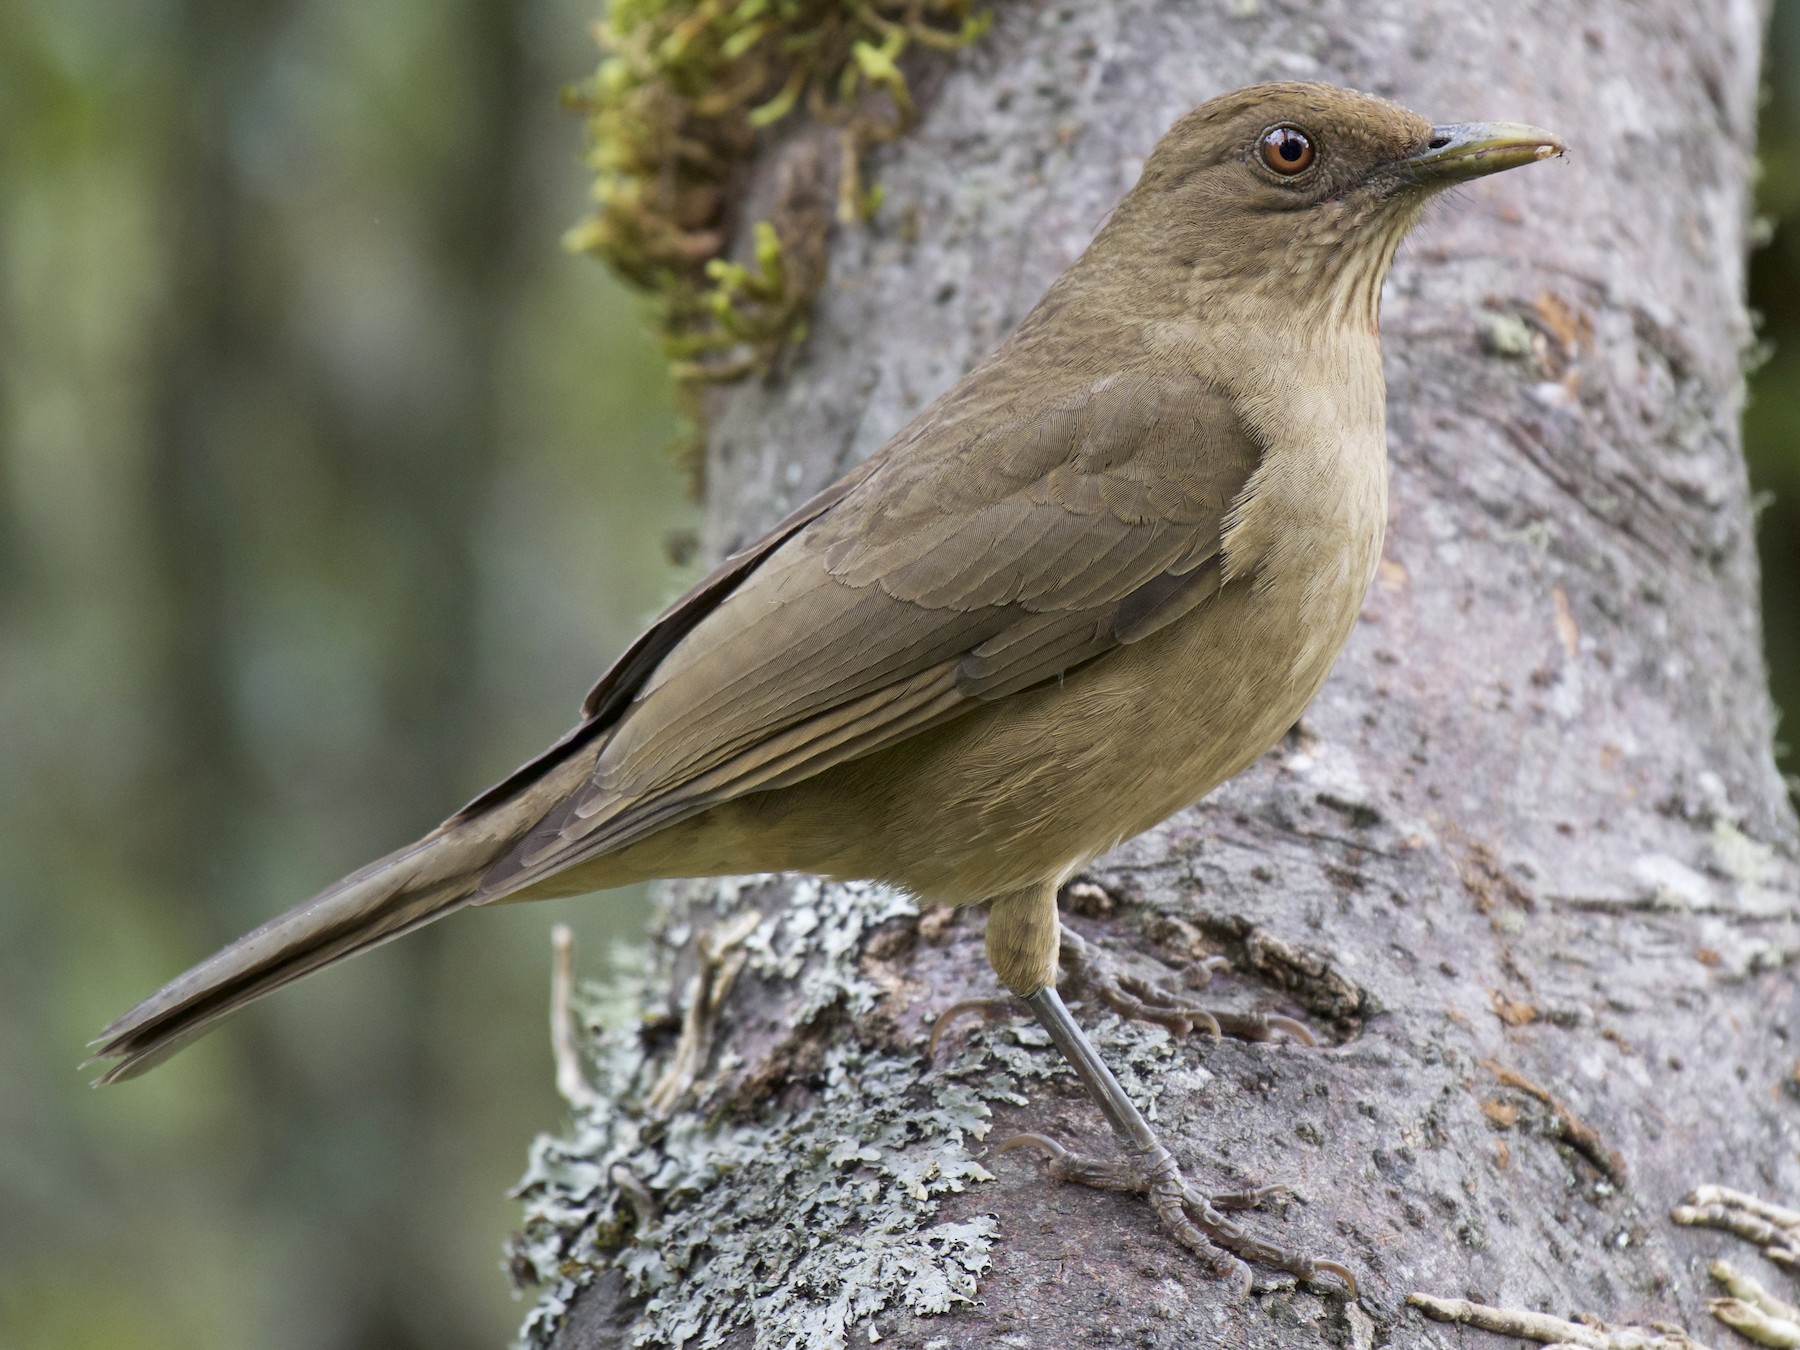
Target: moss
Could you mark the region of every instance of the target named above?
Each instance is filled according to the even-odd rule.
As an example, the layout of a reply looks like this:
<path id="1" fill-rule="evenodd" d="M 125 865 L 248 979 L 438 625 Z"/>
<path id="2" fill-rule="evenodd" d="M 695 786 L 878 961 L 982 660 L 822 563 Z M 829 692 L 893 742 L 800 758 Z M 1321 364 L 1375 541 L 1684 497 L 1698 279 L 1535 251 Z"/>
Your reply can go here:
<path id="1" fill-rule="evenodd" d="M 597 210 L 566 237 L 570 248 L 593 253 L 651 300 L 660 338 L 692 408 L 703 385 L 764 370 L 785 343 L 802 336 L 806 312 L 823 279 L 823 240 L 832 212 L 816 210 L 753 226 L 754 264 L 733 263 L 724 256 L 736 225 L 732 209 L 748 165 L 767 133 L 803 111 L 839 129 L 840 151 L 835 216 L 843 224 L 867 218 L 879 203 L 879 192 L 864 185 L 865 151 L 902 133 L 914 119 L 914 102 L 900 61 L 918 47 L 944 52 L 970 44 L 991 18 L 967 0 L 614 0 L 594 31 L 604 56 L 595 76 L 566 96 L 588 118 Z"/>

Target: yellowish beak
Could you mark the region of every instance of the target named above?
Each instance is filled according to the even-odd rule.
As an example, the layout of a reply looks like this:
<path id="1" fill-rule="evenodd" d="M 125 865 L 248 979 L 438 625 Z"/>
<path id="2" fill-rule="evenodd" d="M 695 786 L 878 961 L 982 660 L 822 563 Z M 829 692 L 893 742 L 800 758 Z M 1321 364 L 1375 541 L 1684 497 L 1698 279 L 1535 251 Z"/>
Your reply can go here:
<path id="1" fill-rule="evenodd" d="M 1443 186 L 1525 165 L 1565 153 L 1565 145 L 1552 133 L 1524 123 L 1486 122 L 1434 126 L 1427 150 L 1398 162 L 1394 167 L 1406 178 L 1421 186 Z"/>

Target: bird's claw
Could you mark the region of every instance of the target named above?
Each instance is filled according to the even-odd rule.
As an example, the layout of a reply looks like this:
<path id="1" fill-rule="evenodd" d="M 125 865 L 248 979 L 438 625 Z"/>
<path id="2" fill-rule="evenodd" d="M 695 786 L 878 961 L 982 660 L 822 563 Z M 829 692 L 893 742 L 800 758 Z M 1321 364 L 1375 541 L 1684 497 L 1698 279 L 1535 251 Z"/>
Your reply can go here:
<path id="1" fill-rule="evenodd" d="M 1025 1132 L 998 1145 L 999 1153 L 1026 1146 L 1046 1156 L 1050 1177 L 1096 1188 L 1147 1194 L 1163 1228 L 1202 1259 L 1214 1277 L 1239 1279 L 1245 1294 L 1251 1290 L 1250 1262 L 1276 1269 L 1308 1283 L 1328 1275 L 1342 1282 L 1352 1300 L 1359 1296 L 1355 1277 L 1347 1266 L 1263 1241 L 1224 1216 L 1226 1212 L 1246 1210 L 1292 1193 L 1282 1184 L 1209 1195 L 1189 1184 L 1168 1151 L 1160 1146 L 1137 1161 L 1117 1162 L 1077 1155 L 1046 1135 Z"/>
<path id="2" fill-rule="evenodd" d="M 1065 967 L 1104 1005 L 1125 1018 L 1159 1024 L 1182 1037 L 1197 1028 L 1216 1038 L 1227 1036 L 1244 1041 L 1267 1042 L 1282 1034 L 1305 1046 L 1316 1046 L 1317 1038 L 1305 1024 L 1293 1018 L 1277 1014 L 1221 1012 L 1200 1006 L 1174 991 L 1124 971 L 1101 949 L 1064 925 L 1061 932 L 1061 960 Z M 1190 968 L 1189 980 L 1203 988 L 1214 971 L 1229 966 L 1222 957 L 1207 957 Z"/>
<path id="3" fill-rule="evenodd" d="M 965 999 L 951 1005 L 938 1014 L 932 1024 L 926 1051 L 927 1060 L 934 1059 L 941 1039 L 950 1025 L 965 1014 L 977 1013 L 989 1022 L 1005 1016 L 1030 1016 L 1030 1009 L 1011 994 L 994 997 Z"/>
<path id="4" fill-rule="evenodd" d="M 1223 1034 L 1220 1021 L 1214 1013 L 1144 979 L 1111 969 L 1084 970 L 1083 978 L 1090 989 L 1107 1007 L 1127 1018 L 1162 1025 L 1176 1036 L 1185 1036 L 1197 1028 L 1217 1040 Z"/>
<path id="5" fill-rule="evenodd" d="M 1343 1283 L 1350 1300 L 1355 1301 L 1360 1297 L 1355 1277 L 1348 1267 L 1335 1261 L 1314 1259 L 1313 1264 L 1315 1272 L 1333 1275 Z M 1316 1275 L 1312 1279 L 1316 1280 Z"/>
<path id="6" fill-rule="evenodd" d="M 1297 1044 L 1307 1047 L 1317 1047 L 1318 1039 L 1308 1026 L 1297 1019 L 1277 1014 L 1251 1013 L 1222 1013 L 1214 1014 L 1224 1034 L 1239 1040 L 1254 1042 L 1272 1041 L 1279 1034 L 1285 1035 Z"/>

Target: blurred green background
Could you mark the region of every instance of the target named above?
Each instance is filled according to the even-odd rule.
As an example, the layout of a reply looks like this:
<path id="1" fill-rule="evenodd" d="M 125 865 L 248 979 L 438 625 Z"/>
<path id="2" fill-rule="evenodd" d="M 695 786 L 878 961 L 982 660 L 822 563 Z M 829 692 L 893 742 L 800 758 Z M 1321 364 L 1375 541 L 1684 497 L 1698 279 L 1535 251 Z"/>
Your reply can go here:
<path id="1" fill-rule="evenodd" d="M 572 724 L 585 686 L 680 582 L 662 542 L 694 515 L 665 446 L 676 433 L 669 389 L 631 299 L 557 240 L 585 208 L 580 121 L 558 108 L 558 88 L 592 69 L 592 0 L 0 0 L 0 1046 L 0 1347 L 304 1349 L 500 1347 L 520 1319 L 499 1265 L 529 1138 L 567 1118 L 553 1090 L 545 1015 L 550 924 L 569 920 L 594 971 L 610 934 L 642 927 L 642 897 L 504 908 L 464 916 L 291 990 L 137 1084 L 95 1094 L 74 1065 L 97 1026 L 197 958 L 345 871 L 419 833 Z"/>
<path id="2" fill-rule="evenodd" d="M 498 1267 L 528 1138 L 560 1124 L 544 1026 L 550 924 L 571 921 L 595 970 L 606 938 L 642 924 L 641 897 L 567 902 L 464 915 L 284 993 L 137 1084 L 93 1094 L 73 1067 L 84 1039 L 137 996 L 281 907 L 421 830 L 567 727 L 588 681 L 681 580 L 662 544 L 693 519 L 669 456 L 671 394 L 628 296 L 556 241 L 584 208 L 579 123 L 557 109 L 557 88 L 588 72 L 590 0 L 0 0 L 0 987 L 0 1347 L 351 1350 L 502 1346 L 521 1316 Z M 1800 718 L 1800 80 L 1800 0 L 1787 0 L 1775 19 L 1760 191 L 1772 228 L 1751 275 L 1774 355 L 1755 375 L 1748 433 L 1762 516 L 1771 660 L 1780 701 Z"/>
<path id="3" fill-rule="evenodd" d="M 1758 247 L 1752 255 L 1749 276 L 1750 303 L 1758 318 L 1761 349 L 1755 355 L 1744 427 L 1745 445 L 1759 518 L 1758 541 L 1762 562 L 1765 641 L 1775 705 L 1785 713 L 1777 730 L 1778 755 L 1796 800 L 1800 802 L 1800 0 L 1775 0 L 1766 56 L 1766 89 L 1759 129 Z"/>

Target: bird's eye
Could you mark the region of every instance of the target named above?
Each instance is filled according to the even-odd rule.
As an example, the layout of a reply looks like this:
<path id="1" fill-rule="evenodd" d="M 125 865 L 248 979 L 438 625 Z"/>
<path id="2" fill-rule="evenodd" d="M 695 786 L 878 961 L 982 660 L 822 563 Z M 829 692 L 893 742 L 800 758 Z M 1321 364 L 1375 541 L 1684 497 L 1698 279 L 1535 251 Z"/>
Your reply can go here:
<path id="1" fill-rule="evenodd" d="M 1260 145 L 1261 157 L 1266 166 L 1276 173 L 1285 176 L 1293 176 L 1303 172 L 1314 163 L 1315 151 L 1311 138 L 1297 128 L 1283 125 L 1274 127 L 1264 133 Z"/>

